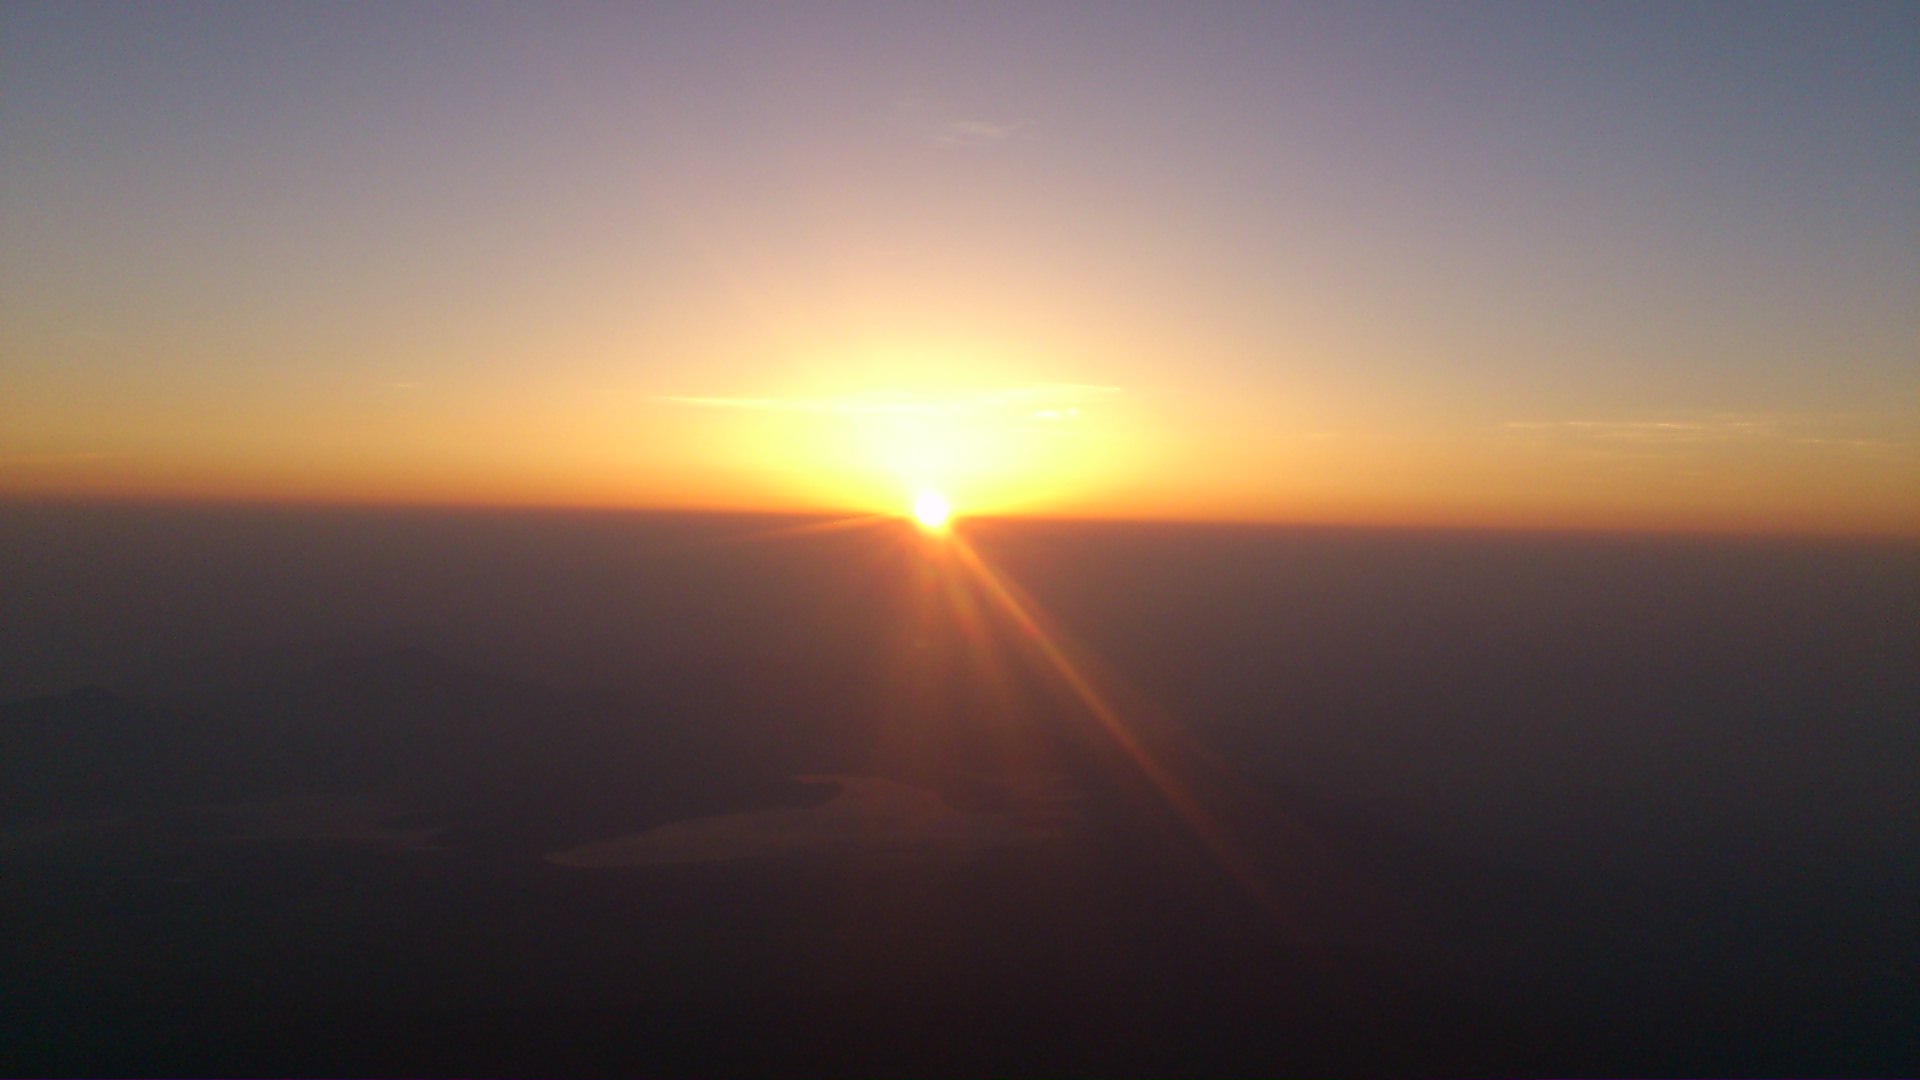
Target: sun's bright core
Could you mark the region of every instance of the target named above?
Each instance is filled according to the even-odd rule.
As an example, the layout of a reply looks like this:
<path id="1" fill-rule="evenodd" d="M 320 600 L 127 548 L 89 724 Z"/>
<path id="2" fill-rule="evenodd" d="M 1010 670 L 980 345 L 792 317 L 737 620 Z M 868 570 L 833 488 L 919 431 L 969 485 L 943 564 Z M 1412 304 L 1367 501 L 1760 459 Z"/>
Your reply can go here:
<path id="1" fill-rule="evenodd" d="M 947 527 L 951 513 L 949 502 L 942 494 L 930 491 L 924 491 L 915 495 L 912 506 L 912 517 L 922 529 L 932 532 L 942 531 Z"/>

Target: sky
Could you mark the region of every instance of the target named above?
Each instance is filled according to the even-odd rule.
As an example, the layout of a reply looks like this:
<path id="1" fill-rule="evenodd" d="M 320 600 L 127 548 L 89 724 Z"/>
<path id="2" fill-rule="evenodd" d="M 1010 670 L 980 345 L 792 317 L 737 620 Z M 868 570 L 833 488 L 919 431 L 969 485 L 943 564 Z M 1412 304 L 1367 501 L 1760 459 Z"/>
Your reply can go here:
<path id="1" fill-rule="evenodd" d="M 1617 4 L 49 4 L 0 6 L 0 497 L 264 500 L 902 512 L 919 491 L 941 491 L 961 514 L 1496 526 L 1920 534 L 1920 4 Z"/>

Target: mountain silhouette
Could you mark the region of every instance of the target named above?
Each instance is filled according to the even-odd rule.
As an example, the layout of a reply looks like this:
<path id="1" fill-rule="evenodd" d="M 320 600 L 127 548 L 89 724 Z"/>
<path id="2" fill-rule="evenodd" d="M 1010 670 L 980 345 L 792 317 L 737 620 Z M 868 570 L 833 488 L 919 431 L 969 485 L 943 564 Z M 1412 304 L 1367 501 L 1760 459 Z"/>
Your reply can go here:
<path id="1" fill-rule="evenodd" d="M 141 703 L 95 685 L 0 705 L 0 821 L 15 822 L 148 811 L 189 802 L 239 798 L 258 789 L 260 779 L 251 761 L 231 745 L 233 730 L 228 724 Z"/>
<path id="2" fill-rule="evenodd" d="M 475 670 L 424 648 L 403 648 L 356 654 L 223 689 L 204 689 L 192 711 L 151 705 L 96 686 L 0 705 L 1 820 L 18 821 L 188 809 L 196 805 L 312 794 L 376 793 L 400 813 L 444 826 L 455 840 L 514 844 L 539 849 L 639 829 L 680 817 L 821 798 L 821 793 L 732 753 L 732 744 L 706 728 L 621 697 L 570 692 Z"/>

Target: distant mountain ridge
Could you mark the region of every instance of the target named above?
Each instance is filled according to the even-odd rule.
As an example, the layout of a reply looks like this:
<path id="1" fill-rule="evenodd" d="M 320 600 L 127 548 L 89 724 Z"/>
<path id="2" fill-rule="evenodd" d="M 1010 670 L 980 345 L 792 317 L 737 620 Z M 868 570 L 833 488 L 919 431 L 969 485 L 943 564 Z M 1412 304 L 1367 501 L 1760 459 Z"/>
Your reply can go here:
<path id="1" fill-rule="evenodd" d="M 193 799 L 209 801 L 243 796 L 248 788 L 231 758 L 222 763 L 223 742 L 231 733 L 223 725 L 139 702 L 91 684 L 65 693 L 0 704 L 0 823 L 74 816 L 94 816 L 152 809 Z"/>
<path id="2" fill-rule="evenodd" d="M 476 670 L 423 648 L 408 647 L 328 657 L 311 666 L 202 690 L 193 709 L 153 705 L 98 686 L 0 704 L 0 822 L 174 812 L 200 804 L 281 798 L 299 794 L 371 792 L 448 825 L 456 838 L 548 846 L 736 806 L 807 797 L 797 784 L 736 760 L 717 735 L 632 701 L 562 690 Z"/>

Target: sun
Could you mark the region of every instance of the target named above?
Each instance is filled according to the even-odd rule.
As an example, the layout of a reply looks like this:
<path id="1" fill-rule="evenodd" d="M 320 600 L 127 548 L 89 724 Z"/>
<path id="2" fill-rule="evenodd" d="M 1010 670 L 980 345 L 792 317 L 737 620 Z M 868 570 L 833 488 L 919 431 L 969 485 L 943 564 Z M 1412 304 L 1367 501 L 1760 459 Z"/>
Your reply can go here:
<path id="1" fill-rule="evenodd" d="M 948 526 L 951 514 L 951 507 L 946 497 L 938 492 L 930 491 L 921 491 L 914 496 L 912 507 L 912 517 L 919 527 L 928 532 L 944 532 Z"/>

